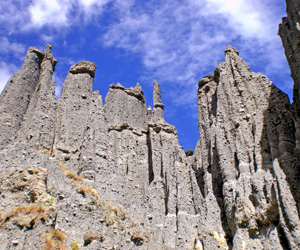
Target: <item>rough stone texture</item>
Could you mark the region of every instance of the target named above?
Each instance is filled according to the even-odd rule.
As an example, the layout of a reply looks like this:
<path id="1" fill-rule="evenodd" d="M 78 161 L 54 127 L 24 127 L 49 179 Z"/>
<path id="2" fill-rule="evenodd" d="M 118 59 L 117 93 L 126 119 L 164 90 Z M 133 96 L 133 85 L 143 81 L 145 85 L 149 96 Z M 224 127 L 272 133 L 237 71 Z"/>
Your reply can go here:
<path id="1" fill-rule="evenodd" d="M 104 105 L 98 91 L 92 92 L 93 77 L 96 67 L 92 62 L 81 62 L 71 67 L 64 84 L 61 97 L 56 101 L 52 79 L 55 62 L 48 45 L 42 62 L 39 79 L 15 139 L 0 152 L 0 158 L 3 163 L 1 170 L 3 183 L 9 183 L 12 178 L 24 180 L 25 184 L 18 184 L 8 192 L 5 185 L 0 186 L 4 202 L 1 205 L 1 237 L 3 250 L 15 247 L 21 249 L 28 248 L 33 249 L 46 248 L 46 244 L 61 244 L 69 246 L 77 240 L 82 249 L 185 249 L 192 248 L 194 244 L 201 244 L 198 238 L 198 229 L 200 225 L 201 202 L 197 192 L 197 183 L 191 167 L 178 141 L 176 129 L 164 121 L 159 83 L 154 82 L 154 107 L 153 111 L 147 109 L 141 87 L 138 83 L 135 88 L 124 88 L 121 84 L 111 85 Z M 31 195 L 32 191 L 39 188 L 27 188 L 27 177 L 22 176 L 29 171 L 43 171 L 45 187 Z M 58 242 L 53 233 L 62 233 L 68 238 L 63 242 Z M 17 188 L 20 194 L 28 199 L 16 200 L 14 192 Z M 28 241 L 30 233 L 34 236 Z M 22 218 L 27 218 L 25 225 Z M 47 197 L 42 199 L 38 196 Z M 55 228 L 55 232 L 50 229 Z"/>
<path id="2" fill-rule="evenodd" d="M 187 157 L 179 144 L 175 127 L 165 122 L 160 87 L 156 81 L 153 86 L 153 109 L 147 109 L 141 85 L 125 89 L 120 83 L 111 85 L 104 104 L 98 91 L 92 92 L 96 66 L 90 62 L 80 62 L 70 68 L 60 98 L 56 100 L 52 78 L 56 62 L 48 44 L 44 53 L 32 47 L 28 50 L 25 61 L 20 71 L 12 77 L 1 95 L 0 133 L 1 137 L 0 163 L 0 249 L 182 249 L 234 249 L 300 249 L 300 223 L 299 219 L 300 201 L 299 135 L 298 94 L 299 89 L 296 52 L 289 49 L 288 41 L 294 41 L 298 31 L 286 28 L 298 21 L 293 9 L 298 7 L 295 1 L 288 1 L 288 16 L 280 30 L 287 53 L 293 53 L 294 59 L 289 61 L 295 83 L 294 92 L 294 104 L 290 104 L 287 96 L 277 88 L 263 74 L 251 72 L 245 62 L 240 58 L 237 50 L 230 46 L 225 51 L 225 62 L 219 63 L 213 76 L 207 76 L 199 81 L 198 95 L 199 139 L 193 156 Z"/>
<path id="3" fill-rule="evenodd" d="M 293 108 L 295 113 L 296 127 L 296 148 L 299 155 L 300 153 L 300 73 L 299 75 L 300 69 L 300 18 L 299 13 L 300 9 L 300 5 L 299 1 L 293 0 L 286 0 L 287 8 L 287 17 L 282 18 L 282 24 L 279 25 L 279 34 L 281 38 L 285 51 L 286 57 L 290 67 L 291 71 L 291 76 L 294 80 L 293 95 Z"/>
<path id="4" fill-rule="evenodd" d="M 199 141 L 195 152 L 196 166 L 195 170 L 202 193 L 205 197 L 212 193 L 215 199 L 206 201 L 211 209 L 219 210 L 221 224 L 227 239 L 233 249 L 242 249 L 242 245 L 250 249 L 285 249 L 289 247 L 294 250 L 300 246 L 299 229 L 299 219 L 296 202 L 299 204 L 299 161 L 295 152 L 295 128 L 292 109 L 287 96 L 273 85 L 267 78 L 259 73 L 252 73 L 246 64 L 239 56 L 237 51 L 229 45 L 225 52 L 225 62 L 219 64 L 214 73 L 214 77 L 204 77 L 199 83 L 198 97 L 199 117 Z"/>
<path id="5" fill-rule="evenodd" d="M 22 127 L 20 131 L 20 137 L 25 137 L 33 142 L 40 147 L 44 147 L 45 149 L 52 150 L 54 140 L 53 142 L 56 120 L 56 108 L 55 85 L 52 79 L 53 74 L 57 61 L 53 56 L 51 50 L 52 49 L 51 45 L 47 45 L 44 53 L 44 57 L 40 66 L 40 72 L 39 81 L 37 85 L 34 93 L 30 101 L 30 104 L 23 118 Z"/>
<path id="6" fill-rule="evenodd" d="M 282 18 L 282 24 L 279 25 L 279 34 L 282 40 L 283 45 L 285 50 L 286 57 L 288 61 L 291 71 L 291 75 L 294 81 L 293 97 L 293 101 L 298 105 L 298 115 L 299 113 L 300 89 L 300 79 L 299 75 L 300 63 L 300 18 L 299 13 L 300 9 L 300 5 L 299 1 L 295 0 L 286 0 L 287 8 L 287 17 Z"/>
<path id="7" fill-rule="evenodd" d="M 41 51 L 34 47 L 30 47 L 27 52 L 24 62 L 19 72 L 15 73 L 10 79 L 7 84 L 0 97 L 1 106 L 0 107 L 0 136 L 1 140 L 0 144 L 4 145 L 12 139 L 20 128 L 21 123 L 25 113 L 26 113 L 29 104 L 33 94 L 38 84 L 41 70 L 41 65 L 44 55 Z"/>

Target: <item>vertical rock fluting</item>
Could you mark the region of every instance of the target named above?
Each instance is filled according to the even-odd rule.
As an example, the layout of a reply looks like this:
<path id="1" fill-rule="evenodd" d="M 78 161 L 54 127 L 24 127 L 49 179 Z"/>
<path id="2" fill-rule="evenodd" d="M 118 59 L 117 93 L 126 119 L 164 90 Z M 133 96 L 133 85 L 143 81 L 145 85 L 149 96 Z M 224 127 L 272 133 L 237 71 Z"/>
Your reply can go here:
<path id="1" fill-rule="evenodd" d="M 225 62 L 219 64 L 215 71 L 214 77 L 205 77 L 199 83 L 198 97 L 199 119 L 199 131 L 200 137 L 196 151 L 198 184 L 202 185 L 202 192 L 206 196 L 213 192 L 216 202 L 206 201 L 214 206 L 218 203 L 223 228 L 233 249 L 242 249 L 243 245 L 248 248 L 260 248 L 271 249 L 275 244 L 277 249 L 285 249 L 286 238 L 290 248 L 294 249 L 300 247 L 299 228 L 299 220 L 296 203 L 299 202 L 299 168 L 297 168 L 297 157 L 294 152 L 295 144 L 295 126 L 293 120 L 293 113 L 287 96 L 273 85 L 267 78 L 259 73 L 251 72 L 245 62 L 240 58 L 237 50 L 229 46 L 225 51 Z"/>
<path id="2" fill-rule="evenodd" d="M 92 88 L 96 67 L 92 62 L 80 62 L 70 68 L 59 100 L 55 98 L 52 76 L 56 62 L 48 44 L 44 53 L 40 52 L 41 60 L 38 65 L 40 70 L 19 126 L 14 129 L 16 134 L 14 142 L 0 152 L 0 157 L 2 164 L 1 170 L 0 191 L 6 194 L 1 196 L 0 208 L 4 215 L 15 209 L 29 213 L 26 207 L 30 207 L 34 210 L 38 205 L 47 212 L 46 219 L 39 221 L 33 219 L 30 233 L 10 224 L 10 220 L 0 216 L 1 230 L 0 238 L 4 248 L 8 249 L 13 245 L 12 240 L 17 233 L 21 246 L 29 249 L 44 244 L 40 229 L 48 231 L 50 227 L 69 233 L 68 245 L 75 238 L 79 239 L 80 245 L 93 249 L 110 249 L 116 246 L 126 249 L 186 249 L 202 245 L 198 237 L 200 228 L 205 228 L 205 221 L 201 215 L 206 215 L 202 206 L 203 202 L 194 173 L 178 141 L 176 128 L 165 122 L 159 84 L 155 82 L 153 88 L 153 111 L 146 108 L 143 92 L 139 83 L 133 88 L 125 88 L 121 84 L 111 85 L 104 105 L 98 91 L 93 92 Z M 104 235 L 105 241 L 86 241 L 82 234 L 94 231 Z M 42 172 L 46 189 L 41 190 L 39 184 L 31 186 L 29 180 Z M 26 78 L 26 72 L 21 71 L 20 79 Z M 31 232 L 34 236 L 31 241 L 26 240 Z M 13 82 L 11 89 L 16 88 L 18 82 Z M 54 212 L 48 215 L 48 209 Z M 5 186 L 10 183 L 11 189 Z M 30 178 L 21 176 L 28 174 Z M 26 168 L 33 166 L 34 170 Z M 18 178 L 23 178 L 20 184 Z M 54 204 L 56 209 L 50 207 Z M 13 181 L 10 176 L 15 176 Z"/>
<path id="3" fill-rule="evenodd" d="M 62 248 L 101 249 L 266 249 L 300 249 L 300 223 L 299 218 L 300 198 L 299 137 L 299 29 L 298 2 L 287 1 L 288 17 L 284 19 L 279 32 L 282 38 L 294 81 L 294 103 L 290 105 L 287 95 L 280 91 L 263 74 L 251 72 L 237 50 L 230 46 L 225 51 L 225 62 L 219 63 L 213 76 L 206 76 L 198 82 L 198 97 L 199 137 L 194 156 L 186 157 L 179 143 L 176 129 L 165 121 L 160 86 L 156 81 L 153 86 L 153 110 L 146 108 L 143 92 L 139 83 L 133 88 L 125 88 L 120 84 L 111 84 L 104 105 L 98 91 L 92 91 L 96 67 L 92 62 L 80 62 L 70 68 L 60 98 L 56 100 L 52 78 L 56 62 L 51 52 L 51 46 L 47 45 L 44 53 L 32 47 L 28 50 L 25 61 L 20 71 L 12 77 L 1 95 L 0 116 L 0 163 L 0 249 L 36 249 L 57 244 Z M 59 241 L 58 235 L 67 239 Z"/>
<path id="4" fill-rule="evenodd" d="M 157 121 L 164 121 L 164 105 L 161 101 L 161 94 L 160 85 L 155 81 L 153 85 L 153 109 L 154 119 Z"/>
<path id="5" fill-rule="evenodd" d="M 92 102 L 91 98 L 94 76 L 96 68 L 95 64 L 90 62 L 80 62 L 77 64 L 72 66 L 69 71 L 63 87 L 58 106 L 58 118 L 55 141 L 57 149 L 64 148 L 68 151 L 78 151 L 85 139 L 85 133 L 89 130 L 90 106 Z"/>
<path id="6" fill-rule="evenodd" d="M 279 34 L 281 38 L 283 46 L 285 50 L 285 54 L 291 71 L 291 76 L 294 82 L 293 93 L 293 108 L 295 113 L 296 131 L 296 150 L 299 155 L 300 153 L 300 72 L 300 18 L 299 13 L 300 9 L 300 5 L 299 1 L 293 0 L 286 0 L 287 10 L 287 17 L 282 18 L 282 24 L 279 25 Z"/>
<path id="7" fill-rule="evenodd" d="M 107 179 L 115 180 L 107 183 L 105 197 L 121 205 L 141 223 L 148 234 L 148 245 L 144 248 L 155 249 L 167 248 L 176 249 L 185 249 L 192 246 L 196 237 L 200 218 L 198 211 L 201 202 L 196 203 L 199 199 L 197 191 L 193 191 L 194 178 L 192 170 L 185 159 L 184 153 L 178 142 L 176 129 L 164 121 L 161 99 L 160 87 L 158 83 L 154 81 L 153 94 L 153 111 L 147 110 L 141 88 L 139 84 L 134 88 L 126 89 L 121 84 L 111 85 L 105 104 L 105 113 L 108 129 L 108 140 L 107 159 L 110 173 L 106 173 Z"/>
<path id="8" fill-rule="evenodd" d="M 53 56 L 51 51 L 53 46 L 47 45 L 43 54 L 44 57 L 40 66 L 40 73 L 39 80 L 34 93 L 31 99 L 26 113 L 24 116 L 22 124 L 20 131 L 21 132 L 20 137 L 25 137 L 33 142 L 38 146 L 46 149 L 51 150 L 53 146 L 56 121 L 56 106 L 55 85 L 52 81 L 52 77 L 54 72 L 57 61 Z"/>
<path id="9" fill-rule="evenodd" d="M 19 130 L 30 101 L 39 82 L 40 73 L 41 69 L 41 65 L 44 55 L 41 51 L 34 47 L 30 47 L 27 52 L 24 62 L 19 72 L 15 73 L 10 79 L 7 84 L 0 97 L 1 106 L 0 107 L 0 136 L 1 140 L 0 145 L 2 147 L 14 138 Z"/>
<path id="10" fill-rule="evenodd" d="M 297 105 L 297 112 L 299 117 L 300 111 L 300 73 L 299 75 L 300 69 L 300 18 L 299 13 L 300 9 L 300 5 L 299 1 L 293 0 L 286 0 L 287 7 L 286 12 L 287 10 L 287 17 L 282 18 L 282 24 L 279 25 L 279 34 L 282 40 L 283 45 L 285 50 L 286 57 L 290 67 L 291 71 L 291 75 L 294 81 L 293 98 L 294 103 Z"/>

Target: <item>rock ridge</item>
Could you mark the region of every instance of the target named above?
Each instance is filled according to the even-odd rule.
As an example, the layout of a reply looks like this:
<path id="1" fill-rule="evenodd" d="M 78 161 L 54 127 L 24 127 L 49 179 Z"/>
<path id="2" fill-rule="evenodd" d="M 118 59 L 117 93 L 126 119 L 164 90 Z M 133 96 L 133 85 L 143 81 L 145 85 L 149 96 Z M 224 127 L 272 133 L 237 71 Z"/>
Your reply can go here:
<path id="1" fill-rule="evenodd" d="M 213 76 L 204 76 L 198 83 L 197 96 L 199 139 L 193 156 L 186 156 L 178 140 L 176 128 L 165 121 L 160 85 L 154 80 L 153 87 L 153 108 L 147 108 L 142 88 L 138 82 L 135 87 L 126 88 L 119 83 L 111 84 L 104 103 L 99 91 L 92 91 L 97 65 L 88 61 L 83 61 L 71 66 L 64 83 L 60 99 L 55 98 L 55 88 L 52 78 L 57 61 L 52 54 L 52 46 L 48 44 L 43 52 L 34 47 L 29 48 L 20 71 L 14 74 L 7 84 L 0 97 L 0 249 L 203 249 L 207 250 L 220 249 L 240 250 L 251 249 L 300 249 L 300 222 L 299 95 L 298 57 L 297 40 L 300 34 L 298 9 L 300 5 L 295 1 L 287 0 L 287 15 L 279 29 L 294 82 L 293 104 L 289 103 L 288 96 L 281 91 L 265 76 L 251 71 L 236 49 L 229 45 L 224 52 L 225 60 L 217 65 Z"/>

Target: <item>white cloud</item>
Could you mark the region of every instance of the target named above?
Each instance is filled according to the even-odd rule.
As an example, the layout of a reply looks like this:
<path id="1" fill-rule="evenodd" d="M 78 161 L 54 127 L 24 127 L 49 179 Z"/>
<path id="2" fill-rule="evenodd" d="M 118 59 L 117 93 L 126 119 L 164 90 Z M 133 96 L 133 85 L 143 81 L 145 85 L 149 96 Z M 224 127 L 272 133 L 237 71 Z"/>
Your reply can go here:
<path id="1" fill-rule="evenodd" d="M 19 56 L 25 52 L 25 46 L 23 44 L 19 43 L 10 42 L 6 37 L 2 37 L 1 39 L 0 37 L 0 53 L 7 54 L 11 54 L 12 52 L 15 56 Z"/>
<path id="2" fill-rule="evenodd" d="M 31 21 L 30 26 L 41 27 L 45 25 L 50 25 L 56 27 L 64 27 L 69 25 L 69 21 L 68 16 L 70 11 L 72 7 L 72 1 L 70 0 L 36 0 L 33 4 L 29 6 L 29 11 L 31 15 Z"/>
<path id="3" fill-rule="evenodd" d="M 206 15 L 216 14 L 220 14 L 226 17 L 231 27 L 235 29 L 245 37 L 259 37 L 263 33 L 268 32 L 268 23 L 264 23 L 262 12 L 262 6 L 259 2 L 242 0 L 207 0 Z M 223 25 L 225 24 L 216 22 L 216 25 Z"/>
<path id="4" fill-rule="evenodd" d="M 209 71 L 213 71 L 219 61 L 223 61 L 223 51 L 228 43 L 238 47 L 244 59 L 261 63 L 263 72 L 270 72 L 275 69 L 286 67 L 280 40 L 277 35 L 277 30 L 279 21 L 278 4 L 269 0 L 263 2 L 256 0 L 251 1 L 241 0 L 205 0 L 165 1 L 158 3 L 154 1 L 149 1 L 142 6 L 138 4 L 133 5 L 125 4 L 132 1 L 123 0 L 124 7 L 118 9 L 116 16 L 120 19 L 108 27 L 107 32 L 101 40 L 105 46 L 120 48 L 140 56 L 147 71 L 142 78 L 146 80 L 156 78 L 164 84 L 168 84 L 170 90 L 168 94 L 178 103 L 184 104 L 189 103 L 195 104 L 195 90 L 197 81 Z"/>
<path id="5" fill-rule="evenodd" d="M 85 24 L 94 18 L 100 16 L 102 13 L 102 8 L 112 0 L 47 0 L 36 0 L 28 8 L 31 15 L 31 21 L 27 28 L 39 28 L 45 26 L 50 26 L 48 27 L 59 29 L 72 26 L 80 24 L 81 26 L 83 21 Z"/>
<path id="6" fill-rule="evenodd" d="M 30 19 L 27 7 L 28 7 L 28 1 L 19 1 L 13 2 L 10 0 L 1 0 L 0 15 L 0 24 L 2 29 L 5 29 L 7 35 L 20 31 L 24 25 L 28 23 Z"/>
<path id="7" fill-rule="evenodd" d="M 41 40 L 46 43 L 50 43 L 53 42 L 54 38 L 55 37 L 51 35 L 47 35 L 43 34 L 41 36 Z"/>
<path id="8" fill-rule="evenodd" d="M 5 86 L 7 82 L 13 74 L 13 73 L 17 71 L 18 69 L 15 65 L 4 63 L 6 62 L 0 61 L 0 93 L 1 93 Z"/>
<path id="9" fill-rule="evenodd" d="M 12 2 L 9 0 L 1 0 L 0 17 L 0 23 L 9 33 L 9 34 L 21 31 L 28 31 L 40 29 L 46 26 L 52 29 L 61 30 L 71 26 L 82 25 L 82 21 L 87 22 L 101 15 L 102 11 L 106 4 L 114 0 L 44 0 L 22 1 L 16 1 Z"/>
<path id="10" fill-rule="evenodd" d="M 50 42 L 55 41 L 55 37 L 68 30 L 70 26 L 84 27 L 90 24 L 98 24 L 94 21 L 106 11 L 105 7 L 109 5 L 110 9 L 106 17 L 114 16 L 108 23 L 107 32 L 100 38 L 102 45 L 115 48 L 120 48 L 127 53 L 133 53 L 140 57 L 145 69 L 141 79 L 150 82 L 155 78 L 163 84 L 170 86 L 169 96 L 179 96 L 184 103 L 195 103 L 195 94 L 193 94 L 197 81 L 208 72 L 213 71 L 218 62 L 223 60 L 223 51 L 228 43 L 237 47 L 246 61 L 251 65 L 262 64 L 262 72 L 273 74 L 286 68 L 286 63 L 282 50 L 281 42 L 277 35 L 277 30 L 280 19 L 284 14 L 279 0 L 252 1 L 240 0 L 167 0 L 163 1 L 103 0 L 35 0 L 24 3 L 14 3 L 4 0 L 3 7 L 0 11 L 0 23 L 9 30 L 24 30 L 24 23 L 28 23 L 25 28 L 27 32 L 31 29 L 35 30 L 47 27 L 47 34 L 41 32 L 40 36 L 43 41 Z M 7 43 L 4 37 L 0 42 Z M 56 30 L 55 35 L 50 32 Z M 14 50 L 19 51 L 16 45 Z M 17 16 L 12 14 L 18 12 Z M 192 99 L 187 96 L 194 96 Z"/>
<path id="11" fill-rule="evenodd" d="M 97 6 L 95 7 L 101 7 L 108 3 L 111 0 L 79 0 L 79 3 L 87 8 L 93 7 Z"/>

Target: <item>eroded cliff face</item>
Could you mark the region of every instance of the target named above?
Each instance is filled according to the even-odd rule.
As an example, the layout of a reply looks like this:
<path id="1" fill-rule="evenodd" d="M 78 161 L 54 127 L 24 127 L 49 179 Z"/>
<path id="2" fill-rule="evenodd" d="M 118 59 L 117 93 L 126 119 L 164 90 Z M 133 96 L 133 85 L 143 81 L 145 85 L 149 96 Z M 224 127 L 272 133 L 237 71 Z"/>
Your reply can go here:
<path id="1" fill-rule="evenodd" d="M 225 51 L 225 62 L 219 64 L 214 73 L 214 77 L 204 77 L 199 83 L 198 96 L 199 132 L 200 136 L 195 155 L 197 165 L 196 170 L 198 182 L 205 197 L 210 195 L 216 198 L 212 203 L 209 199 L 208 204 L 221 210 L 221 220 L 224 231 L 232 242 L 232 249 L 240 249 L 244 246 L 249 249 L 299 249 L 299 217 L 296 202 L 299 206 L 299 158 L 295 150 L 296 146 L 295 137 L 296 130 L 292 108 L 286 95 L 278 89 L 263 74 L 251 72 L 245 62 L 240 58 L 237 50 L 229 46 Z"/>
<path id="2" fill-rule="evenodd" d="M 104 104 L 98 91 L 93 92 L 92 88 L 96 67 L 92 62 L 81 62 L 71 67 L 67 76 L 59 100 L 55 98 L 52 77 L 56 61 L 51 53 L 51 47 L 49 44 L 43 53 L 35 48 L 29 48 L 26 59 L 33 53 L 40 56 L 40 60 L 35 66 L 40 70 L 36 76 L 37 80 L 28 100 L 28 105 L 22 109 L 19 127 L 14 127 L 14 133 L 5 133 L 5 139 L 1 143 L 1 221 L 1 240 L 3 249 L 37 249 L 62 245 L 69 247 L 72 243 L 86 249 L 159 249 L 163 248 L 178 249 L 192 248 L 197 241 L 201 218 L 200 213 L 202 201 L 197 191 L 197 183 L 191 167 L 178 141 L 176 129 L 164 121 L 164 106 L 161 101 L 160 85 L 154 81 L 153 102 L 153 110 L 147 109 L 141 87 L 138 83 L 134 88 L 124 88 L 120 83 L 111 85 Z M 22 99 L 23 93 L 10 93 L 14 86 L 8 85 L 2 95 L 18 95 L 17 100 Z M 20 73 L 28 71 L 26 60 Z M 13 118 L 13 110 L 5 111 L 2 115 L 10 114 Z M 3 123 L 3 132 L 8 123 Z"/>
<path id="3" fill-rule="evenodd" d="M 81 62 L 71 67 L 66 78 L 60 98 L 56 99 L 52 77 L 56 62 L 48 44 L 43 52 L 33 47 L 29 48 L 22 69 L 10 79 L 0 98 L 0 163 L 0 249 L 194 249 L 300 249 L 300 228 L 299 213 L 300 209 L 299 122 L 299 78 L 297 74 L 298 53 L 294 45 L 299 35 L 297 13 L 298 4 L 294 1 L 288 1 L 288 16 L 279 27 L 295 83 L 294 90 L 294 104 L 290 104 L 287 96 L 262 74 L 252 72 L 240 57 L 238 51 L 229 45 L 225 52 L 225 62 L 219 63 L 213 75 L 199 80 L 198 98 L 199 140 L 193 157 L 186 157 L 178 141 L 176 128 L 164 121 L 164 106 L 162 102 L 159 83 L 153 82 L 153 109 L 147 108 L 141 86 L 126 88 L 119 84 L 111 84 L 104 104 L 100 93 L 92 90 L 96 67 L 93 62 Z"/>
<path id="4" fill-rule="evenodd" d="M 300 86 L 299 68 L 300 58 L 300 15 L 299 17 L 300 3 L 295 0 L 286 0 L 287 8 L 287 17 L 282 18 L 282 24 L 279 25 L 279 34 L 282 40 L 283 45 L 285 50 L 286 57 L 288 61 L 291 71 L 291 75 L 294 81 L 293 98 L 294 103 L 298 106 L 297 112 L 299 116 Z"/>

